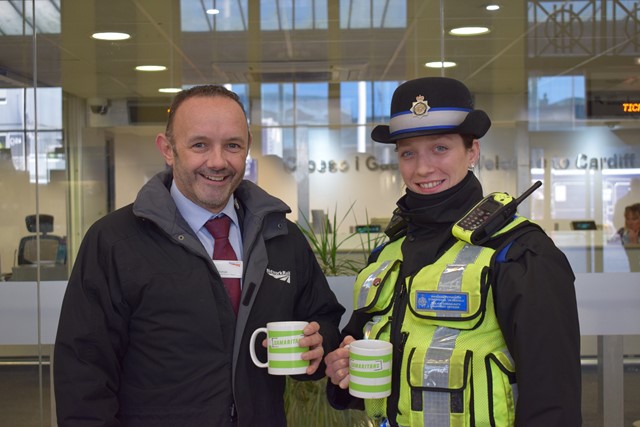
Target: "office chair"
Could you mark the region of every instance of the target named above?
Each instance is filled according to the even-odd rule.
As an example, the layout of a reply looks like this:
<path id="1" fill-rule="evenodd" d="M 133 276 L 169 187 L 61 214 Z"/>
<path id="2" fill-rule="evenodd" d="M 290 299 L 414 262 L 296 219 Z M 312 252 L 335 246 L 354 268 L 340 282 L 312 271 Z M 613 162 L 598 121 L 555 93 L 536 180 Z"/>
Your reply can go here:
<path id="1" fill-rule="evenodd" d="M 38 215 L 29 215 L 25 217 L 26 226 L 29 232 L 34 233 L 38 231 L 36 222 L 39 217 L 39 224 L 40 258 L 40 262 L 49 263 L 53 263 L 58 262 L 63 264 L 66 263 L 66 259 L 57 259 L 59 255 L 58 251 L 59 247 L 64 244 L 64 239 L 59 236 L 48 234 L 53 231 L 53 216 L 45 214 Z M 17 260 L 18 265 L 36 264 L 38 261 L 37 245 L 38 235 L 30 235 L 21 238 L 18 249 Z"/>

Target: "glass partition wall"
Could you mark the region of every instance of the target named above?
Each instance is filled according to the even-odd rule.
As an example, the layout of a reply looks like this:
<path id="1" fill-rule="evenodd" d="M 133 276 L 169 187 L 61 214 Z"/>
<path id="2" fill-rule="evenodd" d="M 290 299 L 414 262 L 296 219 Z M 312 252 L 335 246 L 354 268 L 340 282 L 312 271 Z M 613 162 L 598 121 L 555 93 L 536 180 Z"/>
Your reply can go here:
<path id="1" fill-rule="evenodd" d="M 374 125 L 387 122 L 393 88 L 407 79 L 424 76 L 450 76 L 464 81 L 473 92 L 477 107 L 488 112 L 494 125 L 481 142 L 481 159 L 474 170 L 486 190 L 520 194 L 536 180 L 544 183 L 518 210 L 540 224 L 567 255 L 576 273 L 579 301 L 616 313 L 617 301 L 599 301 L 603 285 L 638 283 L 638 249 L 625 249 L 615 235 L 624 224 L 623 207 L 640 201 L 640 85 L 639 11 L 635 2 L 618 0 L 501 2 L 492 10 L 485 1 L 361 0 L 112 0 L 0 0 L 0 266 L 0 388 L 4 397 L 0 406 L 0 425 L 55 426 L 49 367 L 60 305 L 75 253 L 86 230 L 98 218 L 133 201 L 139 188 L 164 165 L 154 145 L 155 135 L 162 130 L 173 91 L 204 83 L 223 84 L 237 92 L 246 106 L 254 139 L 245 175 L 292 206 L 291 219 L 345 218 L 337 231 L 345 236 L 361 225 L 385 225 L 403 189 L 392 146 L 374 143 L 369 136 Z M 585 425 L 629 425 L 640 417 L 637 393 L 640 342 L 633 318 L 601 328 L 600 311 L 580 310 L 583 335 Z M 623 287 L 611 293 L 632 292 L 630 310 L 640 311 L 636 288 Z M 476 34 L 458 35 L 451 30 L 461 27 L 475 27 Z M 94 33 L 124 33 L 120 39 L 103 40 Z M 614 394 L 604 392 L 604 384 L 614 385 Z"/>

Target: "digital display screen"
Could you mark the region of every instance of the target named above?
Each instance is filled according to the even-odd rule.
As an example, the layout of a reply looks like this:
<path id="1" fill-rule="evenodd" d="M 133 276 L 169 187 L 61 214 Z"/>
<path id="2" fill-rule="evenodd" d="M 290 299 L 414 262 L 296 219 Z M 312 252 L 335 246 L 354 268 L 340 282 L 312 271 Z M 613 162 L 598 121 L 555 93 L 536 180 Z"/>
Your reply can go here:
<path id="1" fill-rule="evenodd" d="M 572 221 L 572 226 L 573 230 L 595 230 L 598 228 L 597 227 L 594 221 Z"/>
<path id="2" fill-rule="evenodd" d="M 622 91 L 620 92 L 594 92 L 589 94 L 587 101 L 587 116 L 591 118 L 620 118 L 624 117 L 631 118 L 640 118 L 640 93 L 636 92 L 630 92 Z"/>

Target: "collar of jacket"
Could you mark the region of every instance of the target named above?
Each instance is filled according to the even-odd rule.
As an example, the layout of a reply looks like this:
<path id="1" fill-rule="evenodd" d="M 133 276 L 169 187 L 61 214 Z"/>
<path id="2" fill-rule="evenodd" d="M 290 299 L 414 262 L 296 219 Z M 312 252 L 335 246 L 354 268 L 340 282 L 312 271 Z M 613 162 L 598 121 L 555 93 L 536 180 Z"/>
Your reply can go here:
<path id="1" fill-rule="evenodd" d="M 286 233 L 286 214 L 291 212 L 290 208 L 281 200 L 271 195 L 252 182 L 245 180 L 242 181 L 234 194 L 238 203 L 238 215 L 244 239 L 248 230 L 250 235 L 252 230 L 262 228 L 265 239 Z M 172 236 L 188 234 L 195 238 L 190 228 L 179 212 L 171 196 L 169 191 L 173 177 L 172 169 L 168 168 L 152 177 L 140 190 L 133 205 L 133 211 L 136 216 L 152 221 Z"/>
<path id="2" fill-rule="evenodd" d="M 482 186 L 473 173 L 469 172 L 462 181 L 453 187 L 440 193 L 429 195 L 418 194 L 409 190 L 397 203 L 399 215 L 405 219 L 409 225 L 409 232 L 413 228 L 434 227 L 440 229 L 445 226 L 449 226 L 466 214 L 476 203 L 482 199 Z"/>

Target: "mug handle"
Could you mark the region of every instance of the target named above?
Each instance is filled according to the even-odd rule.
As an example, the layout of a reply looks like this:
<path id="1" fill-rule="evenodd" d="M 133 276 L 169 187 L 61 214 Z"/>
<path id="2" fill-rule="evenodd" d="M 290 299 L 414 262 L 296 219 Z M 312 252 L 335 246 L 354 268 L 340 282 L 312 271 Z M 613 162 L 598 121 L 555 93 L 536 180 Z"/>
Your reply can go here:
<path id="1" fill-rule="evenodd" d="M 250 340 L 250 353 L 253 363 L 257 366 L 261 368 L 268 368 L 268 362 L 260 362 L 255 352 L 255 340 L 258 334 L 262 333 L 267 334 L 267 327 L 262 327 L 255 330 L 252 334 Z"/>

